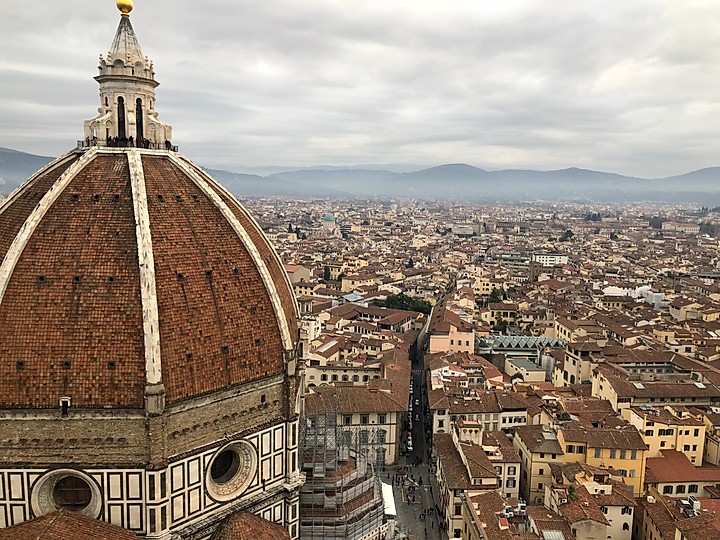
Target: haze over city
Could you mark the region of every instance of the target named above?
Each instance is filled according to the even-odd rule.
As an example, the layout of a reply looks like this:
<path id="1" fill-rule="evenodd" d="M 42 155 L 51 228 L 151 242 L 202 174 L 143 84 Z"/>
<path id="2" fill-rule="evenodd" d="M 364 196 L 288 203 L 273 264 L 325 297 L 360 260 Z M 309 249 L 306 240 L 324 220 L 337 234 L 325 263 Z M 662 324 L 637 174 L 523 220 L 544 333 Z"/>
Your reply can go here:
<path id="1" fill-rule="evenodd" d="M 715 16 L 708 3 L 631 2 L 503 2 L 499 8 L 484 2 L 349 2 L 195 3 L 164 0 L 83 0 L 65 6 L 7 3 L 0 38 L 9 54 L 0 64 L 0 450 L 0 540 L 598 540 L 720 540 L 720 168 L 715 162 Z M 109 43 L 95 70 L 91 52 Z"/>
<path id="2" fill-rule="evenodd" d="M 717 165 L 716 127 L 720 122 L 720 106 L 717 96 L 720 23 L 715 2 L 639 0 L 621 2 L 519 1 L 497 3 L 464 1 L 449 2 L 392 0 L 357 3 L 332 1 L 202 2 L 143 1 L 133 17 L 148 56 L 156 63 L 162 120 L 176 124 L 175 141 L 202 165 L 234 171 L 243 166 L 276 165 L 300 166 L 404 163 L 423 166 L 462 162 L 489 169 L 510 168 L 555 169 L 574 166 L 644 177 L 663 177 Z M 81 138 L 82 121 L 96 112 L 87 105 L 97 103 L 97 87 L 89 78 L 117 21 L 105 3 L 92 0 L 64 3 L 6 1 L 0 27 L 0 44 L 6 52 L 0 63 L 0 146 L 43 155 L 60 155 Z"/>

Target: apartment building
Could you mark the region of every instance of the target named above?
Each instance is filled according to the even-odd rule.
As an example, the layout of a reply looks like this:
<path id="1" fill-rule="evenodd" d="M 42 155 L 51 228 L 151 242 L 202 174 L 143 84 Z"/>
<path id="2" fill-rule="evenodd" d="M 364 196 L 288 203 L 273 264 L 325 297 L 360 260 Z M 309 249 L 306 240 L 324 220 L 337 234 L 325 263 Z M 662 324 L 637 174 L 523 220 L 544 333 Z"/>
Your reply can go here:
<path id="1" fill-rule="evenodd" d="M 531 425 L 516 427 L 512 445 L 518 450 L 521 462 L 520 496 L 530 504 L 542 504 L 545 496 L 545 486 L 552 482 L 551 464 L 560 464 L 564 462 L 564 453 L 558 439 L 556 432 L 547 426 Z"/>
<path id="2" fill-rule="evenodd" d="M 661 450 L 678 450 L 687 456 L 691 463 L 701 465 L 703 461 L 706 426 L 702 421 L 693 417 L 683 408 L 676 409 L 667 405 L 660 408 L 645 405 L 622 410 L 622 417 L 637 428 L 648 448 L 648 457 L 659 457 Z"/>
<path id="3" fill-rule="evenodd" d="M 632 425 L 618 426 L 611 428 L 589 428 L 579 425 L 568 424 L 557 429 L 558 442 L 564 451 L 564 462 L 581 462 L 601 469 L 610 470 L 624 479 L 625 483 L 632 487 L 633 493 L 637 496 L 641 494 L 644 488 L 645 466 L 647 450 L 645 443 L 637 429 Z"/>

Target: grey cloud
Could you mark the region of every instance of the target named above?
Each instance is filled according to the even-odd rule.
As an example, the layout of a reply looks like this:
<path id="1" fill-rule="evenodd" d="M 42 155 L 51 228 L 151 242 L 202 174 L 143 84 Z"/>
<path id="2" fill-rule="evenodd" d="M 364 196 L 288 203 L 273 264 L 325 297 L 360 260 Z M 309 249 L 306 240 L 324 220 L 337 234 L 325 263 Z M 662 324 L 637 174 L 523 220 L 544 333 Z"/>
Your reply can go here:
<path id="1" fill-rule="evenodd" d="M 265 164 L 350 164 L 386 161 L 434 164 L 463 161 L 486 168 L 594 166 L 632 175 L 663 176 L 717 164 L 714 131 L 720 120 L 719 97 L 720 23 L 713 0 L 626 0 L 622 2 L 521 0 L 501 2 L 410 0 L 370 0 L 361 3 L 332 0 L 278 0 L 271 2 L 205 0 L 202 5 L 184 0 L 137 0 L 131 17 L 145 53 L 154 59 L 159 82 L 158 107 L 162 118 L 175 126 L 176 140 L 190 157 L 209 166 L 229 168 Z M 98 53 L 107 50 L 118 20 L 112 1 L 80 0 L 71 6 L 6 0 L 0 27 L 0 46 L 10 53 L 0 67 L 0 144 L 47 154 L 72 145 L 96 106 L 95 67 Z"/>

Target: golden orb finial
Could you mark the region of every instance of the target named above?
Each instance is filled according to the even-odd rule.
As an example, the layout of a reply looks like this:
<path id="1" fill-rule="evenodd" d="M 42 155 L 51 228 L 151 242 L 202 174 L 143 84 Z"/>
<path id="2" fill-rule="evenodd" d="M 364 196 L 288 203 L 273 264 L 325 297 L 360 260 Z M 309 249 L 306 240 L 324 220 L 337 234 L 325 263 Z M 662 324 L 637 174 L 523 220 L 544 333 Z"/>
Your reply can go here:
<path id="1" fill-rule="evenodd" d="M 133 9 L 133 0 L 116 0 L 116 4 L 118 8 L 123 16 L 128 16 Z"/>

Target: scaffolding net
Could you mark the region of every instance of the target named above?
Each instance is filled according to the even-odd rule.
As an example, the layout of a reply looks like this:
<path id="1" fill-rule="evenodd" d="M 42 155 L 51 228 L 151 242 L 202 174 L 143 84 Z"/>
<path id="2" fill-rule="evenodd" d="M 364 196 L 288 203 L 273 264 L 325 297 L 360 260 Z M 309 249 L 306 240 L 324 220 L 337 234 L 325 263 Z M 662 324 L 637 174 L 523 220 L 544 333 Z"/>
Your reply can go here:
<path id="1" fill-rule="evenodd" d="M 304 420 L 302 424 L 301 440 L 302 444 L 302 468 L 306 476 L 306 482 L 301 490 L 300 501 L 300 536 L 302 540 L 326 539 L 331 540 L 368 540 L 384 538 L 387 527 L 385 520 L 382 490 L 378 472 L 384 469 L 384 432 L 370 425 L 354 426 L 339 425 L 337 412 L 330 411 Z"/>

